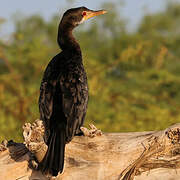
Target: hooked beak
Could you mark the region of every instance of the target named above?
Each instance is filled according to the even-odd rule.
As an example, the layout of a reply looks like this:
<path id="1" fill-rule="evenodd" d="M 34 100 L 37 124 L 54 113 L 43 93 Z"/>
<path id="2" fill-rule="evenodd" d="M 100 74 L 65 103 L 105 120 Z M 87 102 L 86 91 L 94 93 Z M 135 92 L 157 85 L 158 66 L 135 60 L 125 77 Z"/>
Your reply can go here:
<path id="1" fill-rule="evenodd" d="M 107 13 L 107 11 L 106 10 L 102 10 L 94 11 L 91 10 L 86 12 L 87 14 L 82 18 L 85 20 L 86 20 L 95 16 L 97 16 Z"/>

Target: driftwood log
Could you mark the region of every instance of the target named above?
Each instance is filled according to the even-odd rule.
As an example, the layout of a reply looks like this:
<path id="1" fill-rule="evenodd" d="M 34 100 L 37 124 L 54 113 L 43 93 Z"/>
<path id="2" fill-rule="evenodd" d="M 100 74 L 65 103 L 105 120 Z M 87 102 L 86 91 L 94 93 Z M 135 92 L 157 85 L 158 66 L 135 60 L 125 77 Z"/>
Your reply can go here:
<path id="1" fill-rule="evenodd" d="M 0 146 L 0 180 L 25 180 L 29 179 L 34 180 L 45 180 L 49 179 L 66 180 L 144 180 L 180 180 L 180 123 L 172 126 L 162 131 L 143 132 L 123 133 L 106 133 L 102 134 L 93 126 L 91 126 L 92 130 L 83 129 L 88 136 L 75 137 L 66 147 L 65 165 L 64 172 L 57 177 L 49 177 L 48 175 L 44 175 L 38 170 L 38 161 L 41 161 L 45 153 L 47 148 L 42 139 L 44 129 L 41 121 L 37 120 L 34 124 L 25 124 L 23 134 L 25 139 L 25 143 L 16 143 L 12 141 L 4 141 Z"/>

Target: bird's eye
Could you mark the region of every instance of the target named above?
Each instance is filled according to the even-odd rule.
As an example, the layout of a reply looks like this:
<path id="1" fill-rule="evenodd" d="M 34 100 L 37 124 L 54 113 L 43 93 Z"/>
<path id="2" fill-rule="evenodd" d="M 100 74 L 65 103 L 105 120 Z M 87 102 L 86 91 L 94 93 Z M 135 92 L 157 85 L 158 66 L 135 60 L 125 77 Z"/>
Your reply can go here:
<path id="1" fill-rule="evenodd" d="M 83 11 L 82 15 L 85 16 L 86 16 L 87 12 L 86 14 L 86 11 Z"/>

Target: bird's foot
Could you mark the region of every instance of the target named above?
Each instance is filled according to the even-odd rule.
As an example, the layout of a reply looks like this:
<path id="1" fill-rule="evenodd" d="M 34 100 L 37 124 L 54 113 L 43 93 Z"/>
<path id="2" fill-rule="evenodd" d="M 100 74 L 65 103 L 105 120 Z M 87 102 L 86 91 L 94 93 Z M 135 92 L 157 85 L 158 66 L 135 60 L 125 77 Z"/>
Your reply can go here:
<path id="1" fill-rule="evenodd" d="M 102 135 L 102 131 L 96 128 L 93 124 L 89 124 L 90 129 L 88 129 L 84 127 L 82 127 L 80 128 L 84 135 L 85 136 L 92 138 L 97 136 L 101 136 Z"/>

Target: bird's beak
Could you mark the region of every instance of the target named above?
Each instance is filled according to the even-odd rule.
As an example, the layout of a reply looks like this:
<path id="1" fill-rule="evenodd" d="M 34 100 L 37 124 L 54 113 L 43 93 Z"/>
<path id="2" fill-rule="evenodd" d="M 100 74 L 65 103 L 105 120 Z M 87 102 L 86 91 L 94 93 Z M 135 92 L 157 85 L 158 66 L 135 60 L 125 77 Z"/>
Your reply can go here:
<path id="1" fill-rule="evenodd" d="M 86 12 L 87 13 L 84 17 L 83 19 L 86 20 L 95 16 L 97 16 L 107 13 L 107 11 L 106 10 L 102 10 L 94 11 L 91 10 Z"/>

